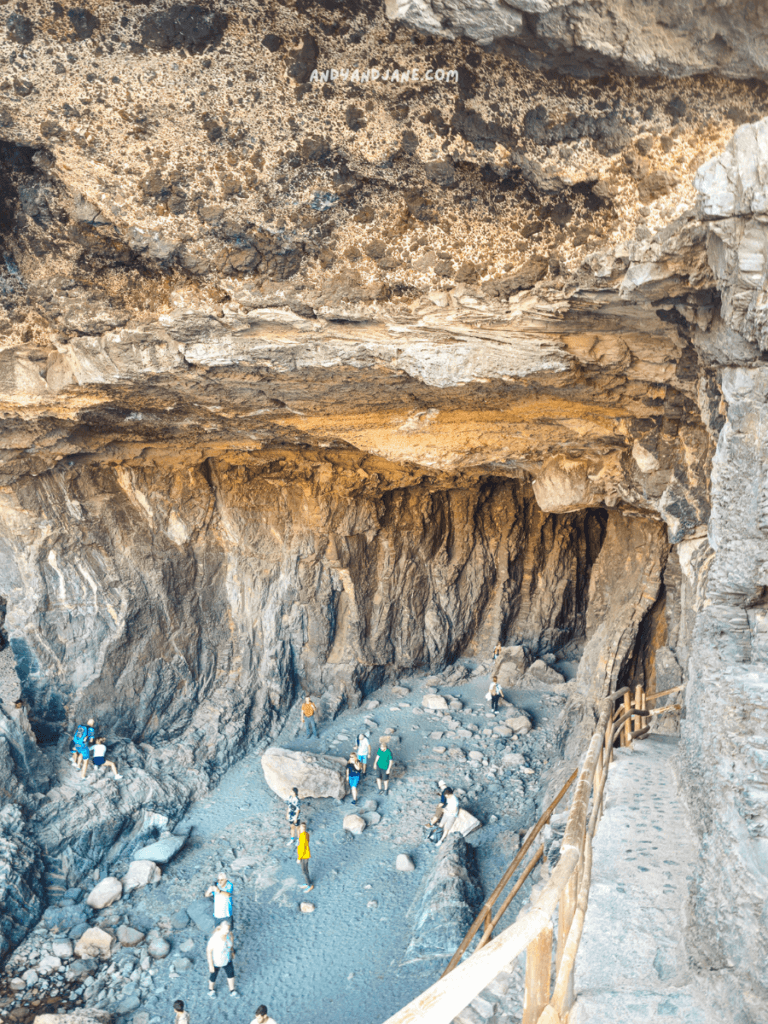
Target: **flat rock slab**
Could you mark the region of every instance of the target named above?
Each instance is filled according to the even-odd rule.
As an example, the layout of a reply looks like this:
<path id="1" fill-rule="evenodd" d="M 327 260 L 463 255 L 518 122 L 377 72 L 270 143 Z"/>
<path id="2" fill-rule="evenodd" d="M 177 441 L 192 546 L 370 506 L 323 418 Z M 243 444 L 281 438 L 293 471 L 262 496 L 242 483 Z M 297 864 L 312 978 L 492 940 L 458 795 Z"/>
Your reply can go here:
<path id="1" fill-rule="evenodd" d="M 346 759 L 277 747 L 270 747 L 261 756 L 261 765 L 267 785 L 283 800 L 287 800 L 294 787 L 298 788 L 300 799 L 309 798 L 343 798 L 347 790 L 345 770 Z"/>
<path id="2" fill-rule="evenodd" d="M 674 768 L 678 740 L 655 735 L 635 744 L 635 752 L 619 750 L 608 774 L 604 812 L 593 843 L 593 867 L 589 902 L 575 973 L 576 1004 L 568 1020 L 573 1024 L 607 1024 L 621 1019 L 622 1024 L 716 1024 L 703 1000 L 704 986 L 696 982 L 683 941 L 688 895 L 688 876 L 693 875 L 698 852 L 685 805 L 678 792 Z M 626 956 L 627 937 L 631 937 L 631 956 Z"/>
<path id="3" fill-rule="evenodd" d="M 201 898 L 186 906 L 186 913 L 191 920 L 201 932 L 208 936 L 214 928 L 213 907 L 213 900 L 209 898 Z"/>
<path id="4" fill-rule="evenodd" d="M 168 833 L 156 841 L 135 851 L 132 858 L 133 861 L 151 861 L 157 864 L 164 864 L 170 861 L 183 846 L 190 832 L 178 835 Z"/>
<path id="5" fill-rule="evenodd" d="M 104 1010 L 80 1008 L 65 1014 L 47 1014 L 37 1015 L 34 1019 L 34 1024 L 113 1024 L 114 1017 L 112 1013 Z"/>

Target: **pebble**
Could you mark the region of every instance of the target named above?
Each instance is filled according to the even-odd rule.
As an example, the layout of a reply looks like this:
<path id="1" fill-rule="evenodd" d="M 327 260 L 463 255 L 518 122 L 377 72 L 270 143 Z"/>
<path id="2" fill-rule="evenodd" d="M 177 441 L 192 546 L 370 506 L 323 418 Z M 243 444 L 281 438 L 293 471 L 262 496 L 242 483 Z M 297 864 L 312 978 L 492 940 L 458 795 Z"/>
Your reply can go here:
<path id="1" fill-rule="evenodd" d="M 371 909 L 376 909 L 378 906 L 378 901 L 374 900 L 371 900 L 367 902 L 367 907 Z"/>
<path id="2" fill-rule="evenodd" d="M 440 754 L 444 754 L 445 753 L 447 748 L 444 746 L 438 746 L 432 748 L 433 752 Z"/>
<path id="3" fill-rule="evenodd" d="M 302 901 L 299 906 L 302 913 L 311 913 L 315 911 L 315 905 L 309 902 Z"/>

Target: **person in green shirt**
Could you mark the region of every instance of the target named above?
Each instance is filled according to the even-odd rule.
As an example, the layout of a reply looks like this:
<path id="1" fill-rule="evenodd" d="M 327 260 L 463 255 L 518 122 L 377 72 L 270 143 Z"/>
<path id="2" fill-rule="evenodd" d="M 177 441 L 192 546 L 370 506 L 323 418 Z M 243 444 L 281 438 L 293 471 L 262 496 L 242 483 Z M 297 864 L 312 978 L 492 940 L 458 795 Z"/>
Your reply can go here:
<path id="1" fill-rule="evenodd" d="M 393 755 L 388 746 L 388 737 L 381 737 L 374 764 L 377 776 L 377 783 L 378 789 L 388 795 L 389 778 L 392 766 Z"/>

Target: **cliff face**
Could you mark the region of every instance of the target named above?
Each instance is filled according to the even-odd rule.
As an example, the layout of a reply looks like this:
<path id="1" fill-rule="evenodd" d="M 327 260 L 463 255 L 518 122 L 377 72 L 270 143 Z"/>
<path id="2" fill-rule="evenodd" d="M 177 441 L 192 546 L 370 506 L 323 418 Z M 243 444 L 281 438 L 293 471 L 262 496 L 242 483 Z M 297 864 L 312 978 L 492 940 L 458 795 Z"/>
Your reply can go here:
<path id="1" fill-rule="evenodd" d="M 763 439 L 766 234 L 764 84 L 764 28 L 748 7 L 715 3 L 690 15 L 688 5 L 516 3 L 256 4 L 99 4 L 97 9 L 5 5 L 0 48 L 8 72 L 0 84 L 0 417 L 0 608 L 16 667 L 3 672 L 3 789 L 27 808 L 29 838 L 54 867 L 72 873 L 106 862 L 154 826 L 172 824 L 188 800 L 243 749 L 281 724 L 303 692 L 314 691 L 328 716 L 396 673 L 486 653 L 498 639 L 579 663 L 562 729 L 568 755 L 580 750 L 594 698 L 631 679 L 654 690 L 687 680 L 685 734 L 689 782 L 704 841 L 695 913 L 710 963 L 734 965 L 743 984 L 743 1021 L 759 1017 L 764 836 L 759 729 L 763 664 Z M 85 835 L 60 814 L 85 798 L 55 783 L 53 768 L 8 707 L 21 691 L 37 738 L 52 744 L 84 713 L 97 715 L 140 781 L 118 809 L 98 790 L 88 796 Z"/>

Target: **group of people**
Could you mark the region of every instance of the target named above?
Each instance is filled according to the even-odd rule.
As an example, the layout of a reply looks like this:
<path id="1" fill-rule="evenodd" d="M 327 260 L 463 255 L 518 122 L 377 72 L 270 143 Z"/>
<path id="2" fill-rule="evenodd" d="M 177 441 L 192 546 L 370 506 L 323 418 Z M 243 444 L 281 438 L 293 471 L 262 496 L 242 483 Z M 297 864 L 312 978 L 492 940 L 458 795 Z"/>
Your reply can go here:
<path id="1" fill-rule="evenodd" d="M 95 770 L 100 770 L 104 767 L 110 767 L 116 780 L 123 778 L 118 772 L 116 762 L 106 758 L 106 739 L 102 737 L 96 737 L 94 719 L 90 718 L 86 724 L 78 725 L 73 735 L 70 746 L 71 762 L 76 769 L 81 771 L 81 777 L 85 779 L 89 762 L 92 761 Z"/>
<path id="2" fill-rule="evenodd" d="M 210 998 L 216 998 L 215 983 L 220 970 L 226 978 L 230 997 L 239 998 L 235 981 L 234 957 L 233 916 L 233 902 L 234 886 L 223 870 L 218 875 L 216 882 L 209 886 L 205 893 L 206 897 L 213 897 L 213 915 L 215 926 L 207 943 L 206 952 L 208 971 L 208 993 Z M 263 1004 L 256 1009 L 254 1019 L 250 1024 L 276 1024 L 268 1014 L 267 1007 Z M 183 1001 L 178 1000 L 173 1004 L 177 1015 L 175 1024 L 189 1024 L 189 1018 L 184 1008 Z"/>
<path id="3" fill-rule="evenodd" d="M 367 734 L 358 734 L 356 748 L 350 753 L 346 769 L 347 779 L 351 791 L 353 804 L 357 804 L 357 792 L 361 779 L 367 775 L 367 765 L 372 750 Z M 373 767 L 376 774 L 378 790 L 388 796 L 390 776 L 393 764 L 393 757 L 392 752 L 389 748 L 389 740 L 388 736 L 381 736 L 375 757 Z"/>

